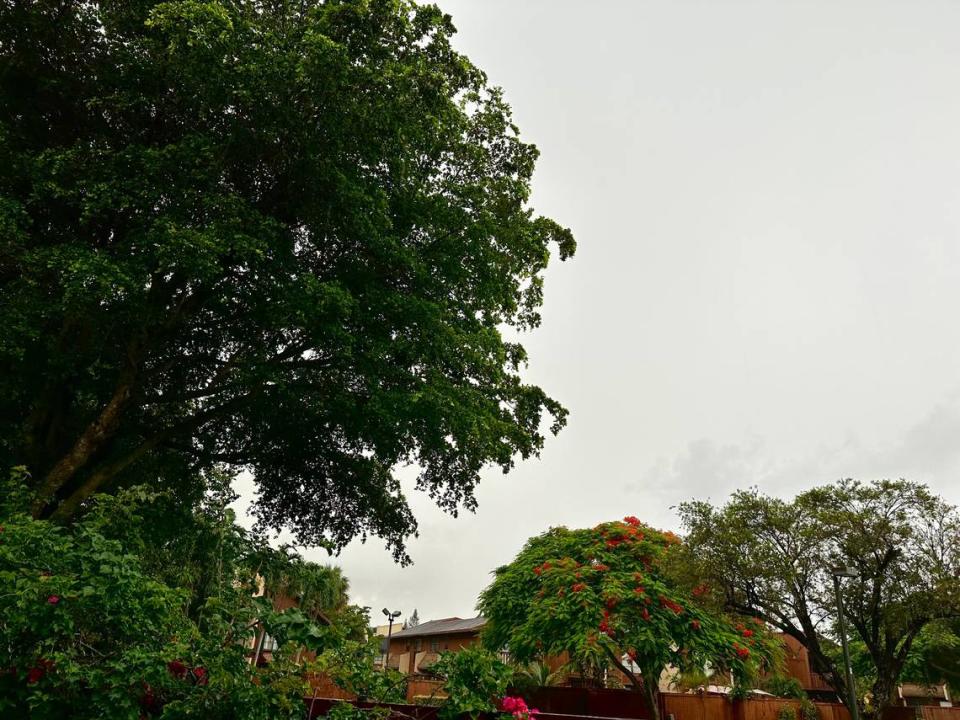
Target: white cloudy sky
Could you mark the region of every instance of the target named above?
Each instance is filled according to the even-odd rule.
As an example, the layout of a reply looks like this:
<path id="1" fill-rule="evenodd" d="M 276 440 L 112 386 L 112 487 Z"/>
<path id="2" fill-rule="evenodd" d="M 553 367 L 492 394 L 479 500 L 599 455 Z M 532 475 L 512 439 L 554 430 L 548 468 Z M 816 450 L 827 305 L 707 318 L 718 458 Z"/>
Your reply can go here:
<path id="1" fill-rule="evenodd" d="M 754 485 L 781 495 L 847 475 L 864 479 L 900 476 L 925 481 L 953 502 L 960 502 L 960 47 L 960 4 L 953 2 L 772 2 L 692 1 L 439 0 L 459 29 L 457 45 L 505 91 L 523 135 L 542 149 L 533 198 L 536 210 L 572 227 L 580 244 L 576 258 L 549 271 L 542 327 L 525 338 L 532 359 L 528 375 L 571 409 L 570 424 L 542 453 L 507 476 L 491 470 L 479 488 L 479 512 L 452 520 L 414 496 L 422 531 L 409 548 L 416 565 L 399 569 L 378 541 L 350 546 L 338 560 L 352 581 L 355 602 L 431 617 L 470 616 L 491 569 L 510 560 L 526 538 L 552 525 L 583 526 L 633 513 L 655 526 L 677 527 L 671 505 L 694 496 L 720 500 L 735 487 Z"/>

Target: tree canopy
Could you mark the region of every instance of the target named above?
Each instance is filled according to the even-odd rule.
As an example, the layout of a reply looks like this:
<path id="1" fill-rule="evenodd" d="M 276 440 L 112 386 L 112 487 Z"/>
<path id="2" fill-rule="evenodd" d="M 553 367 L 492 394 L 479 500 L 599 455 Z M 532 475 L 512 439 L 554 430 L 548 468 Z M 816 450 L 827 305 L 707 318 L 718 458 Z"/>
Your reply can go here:
<path id="1" fill-rule="evenodd" d="M 259 493 L 256 511 L 265 528 L 290 527 L 300 543 L 340 548 L 356 535 L 378 534 L 404 559 L 404 539 L 417 528 L 393 470 L 408 462 L 419 470 L 417 486 L 449 512 L 472 505 L 480 468 L 491 463 L 504 469 L 542 449 L 545 427 L 558 431 L 567 412 L 541 389 L 522 381 L 525 349 L 500 331 L 535 327 L 552 246 L 566 259 L 576 246 L 569 231 L 532 211 L 528 202 L 537 149 L 521 140 L 500 91 L 451 44 L 453 22 L 437 8 L 400 0 L 214 0 L 43 2 L 0 2 L 0 396 L 0 467 L 25 465 L 32 476 L 35 517 L 72 518 L 90 495 L 146 481 L 188 497 L 214 468 L 250 469 Z"/>
<path id="2" fill-rule="evenodd" d="M 865 483 L 845 480 L 799 494 L 792 501 L 771 497 L 755 489 L 736 492 L 725 506 L 715 507 L 705 502 L 690 502 L 680 507 L 692 556 L 700 561 L 700 573 L 714 583 L 728 608 L 737 612 L 752 613 L 805 645 L 813 665 L 848 703 L 849 696 L 839 655 L 836 605 L 831 569 L 851 566 L 859 577 L 843 581 L 843 606 L 855 639 L 861 642 L 872 666 L 872 701 L 880 709 L 894 701 L 897 684 L 919 636 L 932 621 L 960 617 L 960 517 L 955 509 L 920 484 L 902 480 Z"/>
<path id="3" fill-rule="evenodd" d="M 702 670 L 707 663 L 743 679 L 770 667 L 776 652 L 758 620 L 733 621 L 698 600 L 706 589 L 689 585 L 671 568 L 680 541 L 676 536 L 647 527 L 631 516 L 622 521 L 609 522 L 587 529 L 554 528 L 529 540 L 511 564 L 496 569 L 494 581 L 481 595 L 479 608 L 488 621 L 483 631 L 484 644 L 493 649 L 508 647 L 511 655 L 520 662 L 567 653 L 573 658 L 616 667 L 634 688 L 644 691 L 652 712 L 659 714 L 658 683 L 665 668 Z"/>

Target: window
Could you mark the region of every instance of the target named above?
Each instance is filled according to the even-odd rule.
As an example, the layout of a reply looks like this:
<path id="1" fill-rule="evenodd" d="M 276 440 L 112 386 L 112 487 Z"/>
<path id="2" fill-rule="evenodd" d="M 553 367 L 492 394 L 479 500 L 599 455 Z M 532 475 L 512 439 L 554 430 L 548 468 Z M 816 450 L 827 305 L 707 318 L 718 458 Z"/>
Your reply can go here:
<path id="1" fill-rule="evenodd" d="M 418 638 L 418 639 L 415 640 L 415 651 L 419 653 L 422 649 L 422 640 Z"/>
<path id="2" fill-rule="evenodd" d="M 439 640 L 437 639 L 432 639 L 431 641 L 430 648 L 431 652 L 432 652 L 436 653 L 439 649 Z"/>
<path id="3" fill-rule="evenodd" d="M 272 652 L 278 650 L 278 644 L 277 640 L 268 634 L 265 634 L 263 639 L 262 648 L 262 652 Z"/>

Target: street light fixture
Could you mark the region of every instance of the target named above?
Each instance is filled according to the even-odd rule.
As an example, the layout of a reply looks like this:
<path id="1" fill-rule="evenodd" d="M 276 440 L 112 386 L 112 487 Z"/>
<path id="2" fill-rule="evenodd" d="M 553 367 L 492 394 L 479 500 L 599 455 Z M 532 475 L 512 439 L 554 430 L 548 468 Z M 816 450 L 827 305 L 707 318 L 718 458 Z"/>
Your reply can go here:
<path id="1" fill-rule="evenodd" d="M 390 645 L 392 636 L 392 627 L 394 620 L 401 615 L 401 611 L 397 610 L 392 612 L 385 608 L 383 608 L 382 612 L 388 619 L 388 632 L 386 654 L 385 652 L 383 672 L 386 672 L 389 664 Z M 858 720 L 856 717 L 854 720 Z"/>
<path id="2" fill-rule="evenodd" d="M 855 578 L 860 575 L 855 569 L 848 567 L 838 567 L 831 570 L 834 585 L 838 614 L 839 629 L 844 657 L 847 683 L 849 696 L 850 708 L 852 720 L 859 720 L 859 714 L 857 694 L 849 653 L 840 583 L 840 578 Z"/>

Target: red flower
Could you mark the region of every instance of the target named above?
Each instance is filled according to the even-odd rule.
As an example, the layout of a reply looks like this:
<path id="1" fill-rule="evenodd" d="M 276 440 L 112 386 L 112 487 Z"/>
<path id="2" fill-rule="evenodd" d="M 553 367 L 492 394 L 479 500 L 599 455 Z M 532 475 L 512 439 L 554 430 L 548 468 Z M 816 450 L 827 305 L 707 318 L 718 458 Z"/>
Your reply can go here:
<path id="1" fill-rule="evenodd" d="M 750 654 L 749 648 L 739 646 L 738 644 L 734 643 L 733 647 L 737 655 L 742 659 L 747 658 Z"/>
<path id="2" fill-rule="evenodd" d="M 699 630 L 701 627 L 701 623 L 698 619 L 694 619 L 691 623 L 691 627 L 696 630 Z"/>
<path id="3" fill-rule="evenodd" d="M 60 601 L 60 597 L 56 595 L 51 595 L 47 598 L 47 602 L 52 605 L 57 605 Z"/>
<path id="4" fill-rule="evenodd" d="M 744 637 L 748 638 L 753 636 L 754 634 L 753 630 L 745 629 L 742 633 Z"/>
<path id="5" fill-rule="evenodd" d="M 624 518 L 624 522 L 634 527 L 638 527 L 641 523 L 640 523 L 639 519 L 633 516 L 628 516 Z"/>
<path id="6" fill-rule="evenodd" d="M 636 662 L 637 654 L 636 650 L 632 649 L 631 649 L 627 651 L 627 653 L 628 657 L 632 660 Z"/>
<path id="7" fill-rule="evenodd" d="M 616 597 L 610 597 L 606 599 L 606 608 L 613 609 L 617 605 L 618 601 Z"/>
<path id="8" fill-rule="evenodd" d="M 550 561 L 546 561 L 541 566 L 543 570 L 547 570 L 551 568 L 552 566 Z"/>
<path id="9" fill-rule="evenodd" d="M 572 592 L 578 593 L 586 589 L 586 585 L 583 583 L 575 583 L 571 588 Z"/>
<path id="10" fill-rule="evenodd" d="M 678 615 L 682 613 L 683 609 L 680 605 L 675 602 L 664 596 L 660 596 L 659 600 L 662 606 L 668 608 L 673 612 Z"/>
<path id="11" fill-rule="evenodd" d="M 41 667 L 33 667 L 28 671 L 26 679 L 28 684 L 34 684 L 44 677 L 46 671 Z"/>
<path id="12" fill-rule="evenodd" d="M 622 541 L 619 539 L 609 539 L 611 540 L 607 540 L 606 545 L 611 548 L 614 548 L 618 546 Z"/>
<path id="13" fill-rule="evenodd" d="M 207 672 L 203 666 L 199 666 L 193 669 L 192 673 L 195 679 L 197 685 L 208 685 L 208 679 Z"/>
<path id="14" fill-rule="evenodd" d="M 645 592 L 645 588 L 642 586 L 638 586 L 634 588 L 634 593 L 638 594 L 642 594 Z"/>
<path id="15" fill-rule="evenodd" d="M 599 563 L 593 566 L 596 571 L 603 572 L 609 571 L 610 567 L 606 565 L 601 563 Z"/>
<path id="16" fill-rule="evenodd" d="M 641 616 L 645 621 L 649 620 L 651 616 L 650 615 L 649 611 L 647 608 L 643 608 L 641 615 Z"/>
<path id="17" fill-rule="evenodd" d="M 178 679 L 185 679 L 188 671 L 187 667 L 181 660 L 171 660 L 167 665 L 168 670 L 172 675 Z"/>
<path id="18" fill-rule="evenodd" d="M 709 585 L 705 583 L 702 583 L 693 589 L 692 593 L 695 597 L 699 597 L 708 593 L 710 589 Z"/>

